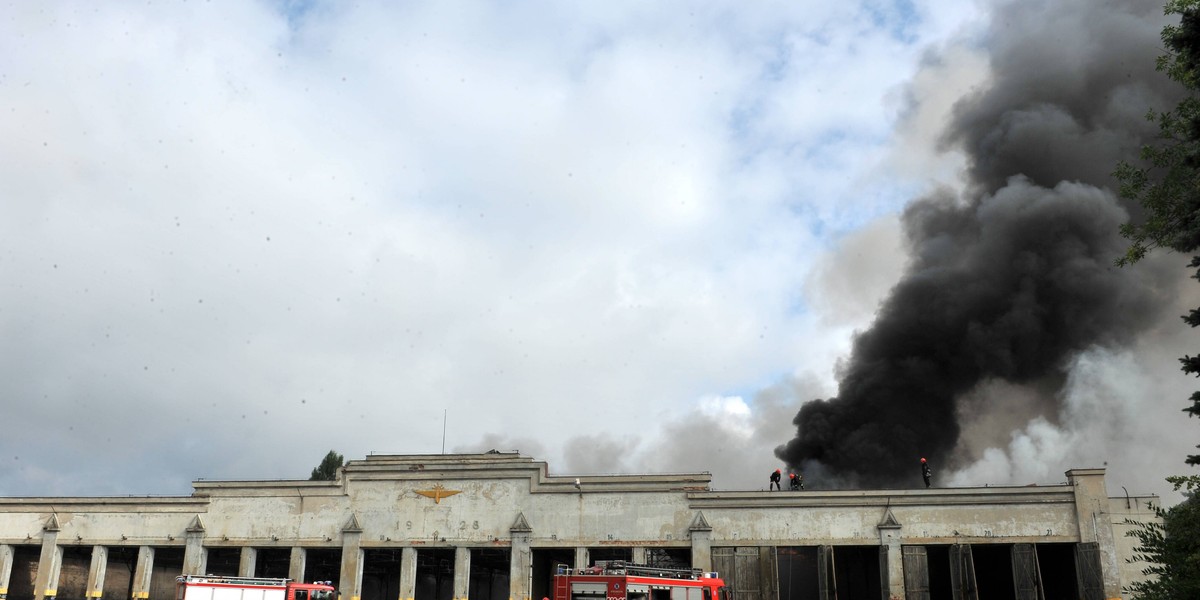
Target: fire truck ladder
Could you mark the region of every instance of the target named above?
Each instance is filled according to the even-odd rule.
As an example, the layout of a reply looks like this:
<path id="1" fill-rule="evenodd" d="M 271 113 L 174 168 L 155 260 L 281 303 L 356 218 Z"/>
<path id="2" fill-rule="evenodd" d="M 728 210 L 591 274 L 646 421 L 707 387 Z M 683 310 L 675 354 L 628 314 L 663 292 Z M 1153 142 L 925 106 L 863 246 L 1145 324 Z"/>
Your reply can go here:
<path id="1" fill-rule="evenodd" d="M 555 588 L 553 598 L 570 598 L 570 586 L 568 577 L 554 577 L 553 579 Z"/>
<path id="2" fill-rule="evenodd" d="M 259 586 L 285 586 L 291 579 L 281 578 L 242 577 L 226 576 L 204 575 L 181 575 L 176 578 L 176 582 L 203 583 L 234 585 Z"/>
<path id="3" fill-rule="evenodd" d="M 703 570 L 696 568 L 687 569 L 660 567 L 628 563 L 619 561 L 609 561 L 605 569 L 616 574 L 623 574 L 633 576 L 640 576 L 682 579 L 698 579 L 703 575 Z"/>

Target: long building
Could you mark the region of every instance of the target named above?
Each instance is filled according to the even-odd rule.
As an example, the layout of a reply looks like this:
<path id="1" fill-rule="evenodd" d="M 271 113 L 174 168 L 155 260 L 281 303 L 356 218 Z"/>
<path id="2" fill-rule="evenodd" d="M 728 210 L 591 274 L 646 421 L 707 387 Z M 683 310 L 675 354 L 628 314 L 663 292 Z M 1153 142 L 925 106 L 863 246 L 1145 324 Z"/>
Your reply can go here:
<path id="1" fill-rule="evenodd" d="M 882 600 L 1114 598 L 1138 575 L 1126 522 L 1152 520 L 1154 496 L 1108 497 L 1103 469 L 1071 469 L 1059 485 L 887 490 L 713 491 L 709 473 L 572 476 L 550 475 L 547 464 L 519 454 L 494 452 L 482 454 L 428 455 L 374 455 L 347 463 L 335 481 L 195 481 L 190 497 L 60 497 L 0 498 L 0 598 L 27 600 L 91 598 L 173 600 L 175 578 L 183 573 L 333 581 L 344 600 L 534 600 L 551 596 L 552 574 L 561 567 L 581 568 L 603 559 L 717 571 L 727 584 L 727 600 Z"/>

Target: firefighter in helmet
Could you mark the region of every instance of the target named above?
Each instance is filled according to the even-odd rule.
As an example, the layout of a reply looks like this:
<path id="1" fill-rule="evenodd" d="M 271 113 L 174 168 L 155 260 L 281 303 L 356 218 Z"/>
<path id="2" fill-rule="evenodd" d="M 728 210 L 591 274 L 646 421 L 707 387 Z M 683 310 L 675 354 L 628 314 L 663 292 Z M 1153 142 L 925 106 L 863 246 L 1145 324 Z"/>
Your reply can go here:
<path id="1" fill-rule="evenodd" d="M 929 488 L 931 485 L 931 480 L 932 474 L 931 469 L 925 457 L 920 458 L 922 475 L 926 488 Z"/>
<path id="2" fill-rule="evenodd" d="M 780 483 L 781 479 L 781 469 L 776 469 L 770 476 L 770 485 L 769 489 L 777 490 L 781 490 L 781 487 Z"/>
<path id="3" fill-rule="evenodd" d="M 803 489 L 803 476 L 795 472 L 790 472 L 789 476 L 789 480 L 790 490 L 794 491 L 798 491 Z"/>

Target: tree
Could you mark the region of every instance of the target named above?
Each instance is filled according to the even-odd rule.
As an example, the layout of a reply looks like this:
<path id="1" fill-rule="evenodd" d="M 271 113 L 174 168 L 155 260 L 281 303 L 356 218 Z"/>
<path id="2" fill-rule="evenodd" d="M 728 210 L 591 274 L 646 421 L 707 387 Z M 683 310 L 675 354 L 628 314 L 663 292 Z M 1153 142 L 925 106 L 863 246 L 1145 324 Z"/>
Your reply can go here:
<path id="1" fill-rule="evenodd" d="M 1143 146 L 1140 155 L 1142 165 L 1120 162 L 1115 172 L 1121 197 L 1139 204 L 1145 209 L 1142 222 L 1123 225 L 1120 231 L 1131 243 L 1125 255 L 1116 262 L 1122 266 L 1135 263 L 1156 247 L 1193 255 L 1188 268 L 1197 270 L 1192 276 L 1200 281 L 1200 0 L 1169 0 L 1164 9 L 1166 15 L 1179 15 L 1180 22 L 1163 27 L 1162 40 L 1167 53 L 1158 58 L 1156 68 L 1181 85 L 1187 95 L 1171 111 L 1148 113 L 1148 118 L 1159 125 L 1158 143 Z M 1141 571 L 1152 579 L 1132 584 L 1126 589 L 1140 600 L 1180 600 L 1200 598 L 1200 475 L 1168 477 L 1176 491 L 1183 491 L 1187 499 L 1170 509 L 1154 508 L 1161 522 L 1146 523 L 1126 521 L 1135 526 L 1128 534 L 1138 540 L 1132 560 L 1149 564 Z M 1200 376 L 1200 355 L 1180 358 L 1183 372 Z M 1191 394 L 1190 405 L 1182 409 L 1191 416 L 1200 416 L 1200 391 Z M 1182 318 L 1191 328 L 1200 325 L 1200 308 L 1196 308 Z M 1189 455 L 1185 462 L 1191 466 L 1200 465 L 1200 455 Z"/>
<path id="2" fill-rule="evenodd" d="M 1155 513 L 1162 521 L 1146 523 L 1126 521 L 1137 526 L 1127 534 L 1138 539 L 1131 562 L 1144 562 L 1148 564 L 1141 572 L 1153 576 L 1149 580 L 1132 584 L 1126 588 L 1139 600 L 1189 600 L 1200 598 L 1200 511 L 1200 476 L 1167 478 L 1174 484 L 1176 492 L 1183 489 L 1187 496 L 1186 500 L 1168 509 L 1155 506 Z"/>
<path id="3" fill-rule="evenodd" d="M 1197 269 L 1192 277 L 1200 280 L 1200 143 L 1200 0 L 1170 0 L 1165 7 L 1166 14 L 1180 14 L 1180 23 L 1166 26 L 1161 33 L 1167 53 L 1157 59 L 1157 69 L 1183 86 L 1188 95 L 1172 110 L 1163 112 L 1151 111 L 1147 117 L 1159 124 L 1159 143 L 1144 145 L 1140 154 L 1142 165 L 1121 162 L 1114 173 L 1120 183 L 1119 190 L 1121 197 L 1141 204 L 1146 211 L 1142 222 L 1122 225 L 1121 232 L 1131 243 L 1126 254 L 1116 262 L 1122 266 L 1137 262 L 1151 250 L 1158 247 L 1193 255 L 1188 269 Z M 1200 376 L 1200 355 L 1180 358 L 1183 372 Z M 1190 405 L 1182 409 L 1191 416 L 1200 416 L 1200 392 L 1191 394 Z M 1191 328 L 1200 325 L 1200 307 L 1181 317 Z M 1185 463 L 1200 466 L 1200 455 L 1189 455 Z"/>
<path id="4" fill-rule="evenodd" d="M 313 469 L 310 478 L 311 481 L 332 481 L 336 480 L 338 469 L 344 465 L 344 457 L 331 449 L 325 456 L 317 467 Z"/>

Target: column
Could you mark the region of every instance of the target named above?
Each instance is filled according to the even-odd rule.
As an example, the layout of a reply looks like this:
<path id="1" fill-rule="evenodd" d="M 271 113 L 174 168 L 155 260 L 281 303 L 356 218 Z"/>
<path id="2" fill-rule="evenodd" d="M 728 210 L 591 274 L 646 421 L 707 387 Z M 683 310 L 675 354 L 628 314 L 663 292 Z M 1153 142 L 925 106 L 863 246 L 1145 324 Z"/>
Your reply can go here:
<path id="1" fill-rule="evenodd" d="M 901 526 L 896 520 L 889 508 L 887 509 L 883 521 L 876 525 L 880 539 L 881 551 L 880 572 L 881 582 L 890 599 L 897 600 L 904 600 L 906 596 L 903 549 L 902 544 Z"/>
<path id="2" fill-rule="evenodd" d="M 185 536 L 185 550 L 182 571 L 182 575 L 205 575 L 207 552 L 203 545 L 204 532 L 189 532 Z"/>
<path id="3" fill-rule="evenodd" d="M 7 598 L 8 590 L 11 578 L 11 574 L 14 558 L 14 548 L 10 545 L 4 544 L 0 544 L 0 599 Z"/>
<path id="4" fill-rule="evenodd" d="M 88 578 L 85 593 L 88 598 L 98 598 L 102 597 L 107 567 L 107 547 L 100 545 L 93 546 Z"/>
<path id="5" fill-rule="evenodd" d="M 470 549 L 465 547 L 455 547 L 454 583 L 453 596 L 454 600 L 467 600 L 469 596 L 470 570 Z"/>
<path id="6" fill-rule="evenodd" d="M 132 598 L 136 600 L 148 598 L 150 590 L 154 564 L 154 548 L 147 546 L 140 546 L 132 586 Z"/>
<path id="7" fill-rule="evenodd" d="M 355 531 L 343 530 L 343 541 L 339 583 L 338 587 L 342 600 L 359 600 L 361 595 L 363 559 L 363 552 L 360 546 L 361 529 Z"/>
<path id="8" fill-rule="evenodd" d="M 306 563 L 306 550 L 302 547 L 292 547 L 290 556 L 289 571 L 288 577 L 292 580 L 303 583 Z"/>
<path id="9" fill-rule="evenodd" d="M 642 565 L 647 564 L 647 548 L 643 546 L 633 546 L 631 549 L 631 563 Z"/>
<path id="10" fill-rule="evenodd" d="M 510 578 L 510 600 L 531 600 L 532 590 L 532 558 L 530 544 L 531 533 L 525 532 L 512 532 L 511 537 Z"/>
<path id="11" fill-rule="evenodd" d="M 249 546 L 241 548 L 238 576 L 243 577 L 254 577 L 256 571 L 257 549 Z"/>
<path id="12" fill-rule="evenodd" d="M 587 547 L 577 547 L 575 550 L 574 569 L 578 570 L 586 568 L 589 566 L 589 552 Z"/>
<path id="13" fill-rule="evenodd" d="M 1073 485 L 1078 527 L 1081 543 L 1096 543 L 1098 547 L 1105 597 L 1111 599 L 1121 597 L 1119 561 L 1116 551 L 1108 505 L 1108 500 L 1105 482 L 1105 468 L 1097 469 L 1073 469 L 1066 472 L 1069 484 Z"/>
<path id="14" fill-rule="evenodd" d="M 711 548 L 712 528 L 701 512 L 697 513 L 689 527 L 689 532 L 691 539 L 691 566 L 706 572 L 713 571 Z"/>
<path id="15" fill-rule="evenodd" d="M 34 589 L 35 600 L 42 600 L 46 598 L 54 598 L 57 594 L 57 590 L 61 568 L 62 550 L 57 544 L 58 527 L 44 529 L 41 551 Z"/>
<path id="16" fill-rule="evenodd" d="M 415 596 L 415 588 L 417 565 L 417 549 L 410 547 L 406 547 L 402 549 L 400 574 L 399 593 L 399 600 L 413 600 Z"/>

